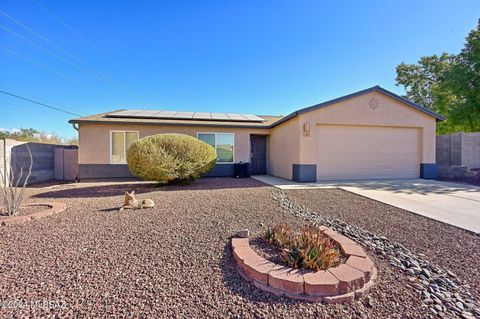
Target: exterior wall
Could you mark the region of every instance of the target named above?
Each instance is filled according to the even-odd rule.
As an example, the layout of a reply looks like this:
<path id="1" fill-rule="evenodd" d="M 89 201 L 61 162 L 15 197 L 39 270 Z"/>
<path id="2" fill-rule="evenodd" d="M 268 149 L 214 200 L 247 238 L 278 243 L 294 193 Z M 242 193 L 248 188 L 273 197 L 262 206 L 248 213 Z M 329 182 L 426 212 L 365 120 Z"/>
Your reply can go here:
<path id="1" fill-rule="evenodd" d="M 80 124 L 79 129 L 79 154 L 80 178 L 111 177 L 133 177 L 128 170 L 125 164 L 110 164 L 110 130 L 125 130 L 138 131 L 140 138 L 152 135 L 164 133 L 178 133 L 190 135 L 196 137 L 198 132 L 207 132 L 234 133 L 234 162 L 250 162 L 250 134 L 264 134 L 269 133 L 267 129 L 232 128 L 212 127 L 178 126 L 142 125 L 133 125 L 129 124 L 125 125 L 101 124 Z M 233 176 L 234 172 L 232 164 L 219 164 L 206 176 Z"/>
<path id="2" fill-rule="evenodd" d="M 300 133 L 299 118 L 295 117 L 271 129 L 268 141 L 267 172 L 271 175 L 288 179 L 292 179 L 292 170 L 293 164 L 298 164 L 300 159 L 299 157 L 300 147 Z"/>
<path id="3" fill-rule="evenodd" d="M 302 130 L 305 123 L 310 127 L 310 134 L 307 135 L 303 134 L 300 138 L 300 164 L 315 164 L 317 154 L 316 141 L 319 137 L 315 126 L 321 124 L 359 125 L 376 126 L 384 126 L 418 128 L 420 131 L 420 163 L 435 163 L 435 136 L 436 122 L 435 118 L 412 108 L 390 97 L 378 92 L 372 92 L 367 94 L 344 100 L 332 105 L 302 114 L 300 116 L 300 126 Z"/>
<path id="4" fill-rule="evenodd" d="M 267 145 L 267 172 L 272 175 L 288 179 L 297 179 L 301 181 L 311 181 L 315 179 L 314 175 L 318 152 L 317 147 L 318 132 L 317 125 L 349 125 L 393 127 L 418 129 L 419 135 L 419 163 L 435 165 L 435 137 L 436 119 L 397 100 L 379 92 L 373 91 L 368 93 L 340 101 L 331 105 L 304 113 L 270 129 L 263 129 L 216 127 L 143 125 L 135 124 L 89 124 L 83 123 L 79 125 L 79 158 L 80 172 L 88 172 L 93 177 L 99 172 L 113 172 L 110 174 L 120 174 L 131 176 L 125 164 L 110 164 L 110 130 L 126 130 L 139 131 L 140 137 L 163 133 L 179 133 L 186 134 L 196 137 L 198 132 L 214 132 L 235 133 L 234 162 L 250 162 L 250 134 L 262 134 L 269 135 Z M 230 175 L 233 171 L 232 164 L 218 164 L 212 173 L 222 175 L 226 174 Z M 423 172 L 433 172 L 430 166 L 423 165 Z"/>
<path id="5" fill-rule="evenodd" d="M 123 125 L 101 124 L 81 124 L 79 128 L 79 164 L 110 164 L 110 130 L 126 130 L 139 131 L 140 138 L 152 135 L 164 133 L 178 133 L 190 135 L 196 137 L 198 132 L 208 132 L 231 133 L 235 133 L 234 146 L 234 162 L 250 162 L 250 134 L 265 134 L 266 129 L 253 129 L 208 127 L 180 126 L 164 126 L 142 125 Z"/>

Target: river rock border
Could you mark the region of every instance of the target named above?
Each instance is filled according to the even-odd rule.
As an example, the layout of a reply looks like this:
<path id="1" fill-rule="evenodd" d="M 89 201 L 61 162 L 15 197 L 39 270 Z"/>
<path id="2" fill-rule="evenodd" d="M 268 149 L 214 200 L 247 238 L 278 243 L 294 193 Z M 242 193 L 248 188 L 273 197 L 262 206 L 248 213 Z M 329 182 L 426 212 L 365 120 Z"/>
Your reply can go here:
<path id="1" fill-rule="evenodd" d="M 0 221 L 2 226 L 24 223 L 36 219 L 38 219 L 52 215 L 66 210 L 67 206 L 65 203 L 59 202 L 48 202 L 44 203 L 35 203 L 25 204 L 21 207 L 42 206 L 48 206 L 49 208 L 41 211 L 26 215 L 18 216 L 13 216 L 2 218 Z"/>
<path id="2" fill-rule="evenodd" d="M 470 291 L 471 287 L 466 283 L 462 283 L 453 272 L 447 269 L 442 269 L 434 265 L 427 260 L 426 256 L 420 253 L 414 253 L 399 243 L 356 226 L 348 224 L 341 220 L 323 216 L 319 213 L 311 210 L 290 200 L 282 190 L 275 190 L 272 194 L 273 199 L 277 202 L 282 209 L 296 216 L 316 225 L 324 225 L 354 240 L 379 258 L 383 259 L 388 262 L 390 266 L 399 269 L 408 275 L 409 286 L 417 292 L 423 303 L 422 307 L 430 310 L 433 316 L 445 317 L 480 318 L 480 305 L 475 301 L 475 297 Z"/>
<path id="3" fill-rule="evenodd" d="M 372 260 L 366 254 L 362 247 L 346 237 L 324 226 L 320 226 L 321 230 L 332 239 L 339 244 L 347 258 L 346 262 L 335 267 L 320 271 L 311 271 L 295 269 L 273 263 L 260 256 L 250 247 L 248 238 L 232 238 L 232 244 L 233 255 L 238 267 L 238 271 L 245 280 L 252 282 L 258 288 L 264 291 L 272 293 L 278 296 L 284 295 L 291 298 L 312 302 L 339 303 L 351 303 L 355 299 L 360 298 L 375 282 L 377 275 L 377 271 Z"/>

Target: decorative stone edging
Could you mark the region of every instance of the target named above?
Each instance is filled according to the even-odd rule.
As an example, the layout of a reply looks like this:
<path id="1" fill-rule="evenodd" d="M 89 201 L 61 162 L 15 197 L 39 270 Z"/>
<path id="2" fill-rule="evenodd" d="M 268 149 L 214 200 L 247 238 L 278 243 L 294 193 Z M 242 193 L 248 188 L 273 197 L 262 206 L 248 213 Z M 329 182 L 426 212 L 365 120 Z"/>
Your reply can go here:
<path id="1" fill-rule="evenodd" d="M 414 253 L 401 244 L 383 236 L 379 236 L 358 226 L 350 225 L 339 219 L 324 216 L 290 200 L 283 191 L 273 191 L 272 196 L 281 208 L 297 217 L 318 225 L 325 225 L 352 239 L 375 254 L 379 258 L 385 259 L 393 267 L 400 269 L 408 275 L 409 286 L 416 291 L 422 299 L 423 307 L 430 310 L 433 315 L 444 317 L 480 318 L 480 307 L 470 289 L 469 285 L 460 281 L 451 271 L 437 267 L 428 261 L 425 255 Z"/>
<path id="2" fill-rule="evenodd" d="M 64 211 L 67 207 L 65 203 L 57 202 L 49 202 L 45 203 L 35 203 L 25 204 L 21 207 L 40 206 L 46 206 L 50 207 L 50 208 L 37 212 L 31 214 L 19 216 L 12 216 L 4 218 L 0 220 L 2 226 L 10 225 L 15 224 L 24 223 L 34 219 L 38 219 L 49 216 Z"/>
<path id="3" fill-rule="evenodd" d="M 239 272 L 245 280 L 250 281 L 259 289 L 272 293 L 278 296 L 283 295 L 291 298 L 314 302 L 336 303 L 351 302 L 355 299 L 360 297 L 373 285 L 377 275 L 377 270 L 372 261 L 361 247 L 353 241 L 324 226 L 320 226 L 322 231 L 340 245 L 341 249 L 347 256 L 347 261 L 339 266 L 320 271 L 302 270 L 295 269 L 273 263 L 260 256 L 250 247 L 248 238 L 232 238 L 233 256 L 239 268 Z"/>

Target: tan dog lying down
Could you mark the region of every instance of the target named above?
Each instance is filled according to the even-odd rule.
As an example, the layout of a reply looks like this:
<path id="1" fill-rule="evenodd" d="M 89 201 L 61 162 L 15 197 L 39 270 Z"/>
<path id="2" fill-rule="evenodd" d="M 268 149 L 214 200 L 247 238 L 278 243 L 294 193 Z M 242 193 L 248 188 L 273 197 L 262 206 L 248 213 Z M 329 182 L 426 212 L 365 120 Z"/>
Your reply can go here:
<path id="1" fill-rule="evenodd" d="M 125 199 L 123 207 L 119 210 L 130 209 L 131 209 L 153 208 L 155 205 L 154 201 L 150 199 L 138 200 L 135 197 L 135 192 L 133 191 L 130 193 L 126 192 L 125 195 Z"/>

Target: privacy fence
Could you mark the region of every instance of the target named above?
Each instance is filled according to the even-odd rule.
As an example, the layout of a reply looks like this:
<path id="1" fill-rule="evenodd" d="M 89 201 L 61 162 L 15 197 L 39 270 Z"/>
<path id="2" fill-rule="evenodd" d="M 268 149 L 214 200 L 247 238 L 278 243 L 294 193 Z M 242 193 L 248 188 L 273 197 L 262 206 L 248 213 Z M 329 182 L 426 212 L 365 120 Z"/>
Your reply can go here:
<path id="1" fill-rule="evenodd" d="M 25 142 L 21 142 L 10 139 L 0 139 L 0 170 L 6 175 L 13 174 L 15 183 L 21 175 L 22 167 L 24 172 L 22 178 L 18 181 L 22 184 L 30 165 L 30 157 L 28 147 L 32 154 L 33 163 L 31 175 L 29 179 L 29 184 L 43 182 L 53 180 L 64 180 L 69 181 L 77 179 L 78 167 L 78 147 L 62 145 Z"/>
<path id="2" fill-rule="evenodd" d="M 470 171 L 480 169 L 480 132 L 476 133 L 466 133 L 460 132 L 446 135 L 438 135 L 436 139 L 436 158 L 440 176 L 441 175 L 450 174 L 462 174 L 470 172 Z"/>

